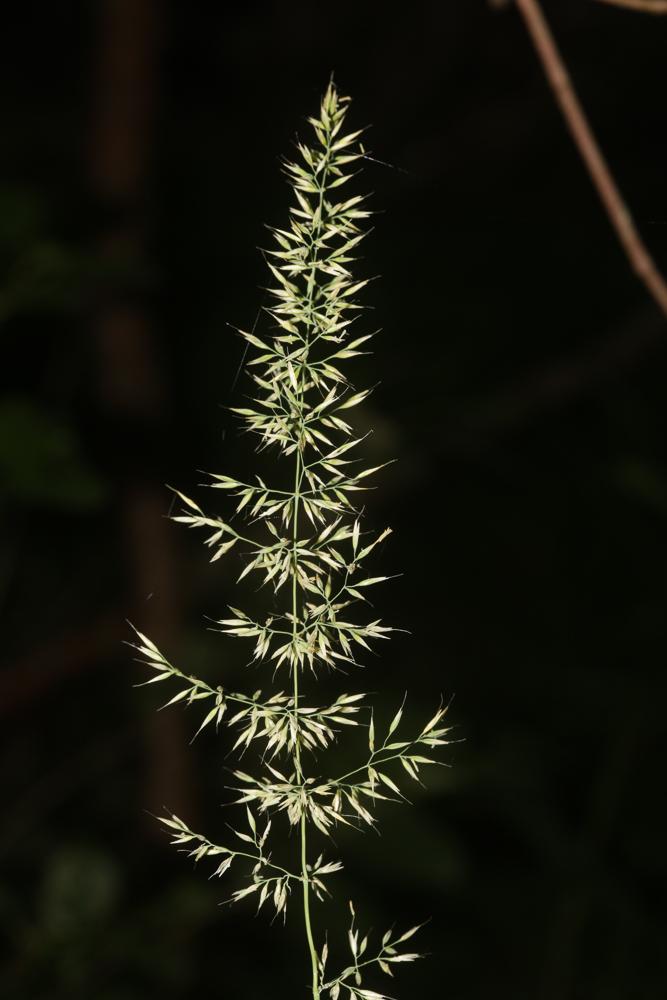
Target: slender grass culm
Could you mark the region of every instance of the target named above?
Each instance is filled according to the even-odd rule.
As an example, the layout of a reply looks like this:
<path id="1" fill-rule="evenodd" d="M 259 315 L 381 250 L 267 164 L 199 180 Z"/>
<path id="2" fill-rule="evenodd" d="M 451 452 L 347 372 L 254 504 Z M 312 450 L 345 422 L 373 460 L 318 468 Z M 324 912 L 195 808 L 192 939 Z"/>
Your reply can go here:
<path id="1" fill-rule="evenodd" d="M 340 194 L 365 155 L 359 132 L 343 132 L 349 102 L 330 83 L 316 118 L 309 119 L 314 135 L 311 145 L 298 144 L 299 162 L 284 164 L 295 199 L 286 228 L 272 230 L 276 246 L 267 255 L 275 285 L 267 312 L 275 325 L 273 336 L 241 335 L 257 353 L 247 362 L 255 388 L 252 406 L 234 409 L 258 440 L 258 450 L 274 451 L 273 476 L 287 465 L 289 478 L 279 490 L 257 476 L 254 484 L 215 474 L 210 485 L 236 498 L 236 514 L 243 512 L 248 527 L 205 514 L 195 502 L 179 493 L 184 508 L 173 520 L 207 531 L 213 562 L 238 546 L 246 558 L 239 581 L 255 573 L 269 586 L 274 606 L 269 617 L 233 608 L 216 625 L 229 636 L 254 640 L 253 664 L 266 673 L 267 684 L 280 675 L 290 675 L 286 690 L 245 694 L 214 686 L 173 666 L 142 632 L 135 647 L 155 673 L 147 683 L 173 679 L 179 689 L 168 703 L 201 704 L 203 718 L 198 730 L 224 722 L 238 731 L 234 749 L 241 754 L 255 744 L 261 751 L 256 774 L 235 770 L 236 800 L 244 809 L 243 829 L 233 829 L 222 846 L 191 830 L 183 820 L 170 813 L 161 820 L 194 860 L 211 859 L 216 876 L 241 869 L 246 883 L 232 893 L 233 902 L 253 895 L 260 909 L 268 902 L 284 919 L 290 899 L 302 910 L 311 998 L 381 1000 L 386 995 L 365 987 L 366 977 L 419 957 L 402 947 L 418 928 L 402 933 L 389 930 L 374 945 L 357 927 L 353 904 L 347 944 L 352 956 L 339 973 L 329 972 L 327 935 L 312 905 L 329 894 L 328 881 L 343 865 L 321 853 L 319 844 L 338 824 L 373 827 L 378 803 L 402 798 L 395 769 L 419 782 L 421 766 L 435 762 L 429 753 L 448 742 L 442 705 L 416 736 L 395 735 L 403 719 L 400 708 L 380 738 L 370 709 L 363 717 L 364 694 L 341 693 L 332 704 L 316 707 L 306 700 L 306 691 L 321 670 L 353 670 L 357 654 L 392 631 L 379 620 L 359 623 L 350 607 L 366 605 L 368 591 L 387 577 L 369 575 L 366 564 L 377 545 L 391 533 L 388 528 L 372 539 L 363 529 L 355 500 L 379 467 L 359 469 L 353 451 L 362 439 L 347 421 L 349 412 L 369 395 L 351 384 L 341 365 L 361 354 L 371 335 L 351 335 L 353 320 L 360 308 L 354 298 L 367 282 L 354 278 L 350 270 L 368 213 L 364 196 Z M 359 766 L 336 777 L 322 777 L 317 755 L 331 749 L 343 727 L 358 726 L 363 718 L 367 726 L 367 749 Z M 276 828 L 283 817 L 297 836 L 276 840 Z"/>

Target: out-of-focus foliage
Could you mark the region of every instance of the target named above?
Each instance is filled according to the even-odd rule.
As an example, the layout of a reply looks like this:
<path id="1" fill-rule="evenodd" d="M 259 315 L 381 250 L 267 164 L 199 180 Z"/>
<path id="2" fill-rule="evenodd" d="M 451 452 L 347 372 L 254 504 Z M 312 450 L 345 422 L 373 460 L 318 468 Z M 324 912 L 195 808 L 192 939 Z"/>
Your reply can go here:
<path id="1" fill-rule="evenodd" d="M 105 494 L 100 479 L 84 464 L 73 428 L 27 398 L 16 397 L 0 400 L 0 494 L 19 503 L 74 508 L 86 508 L 98 506 Z"/>

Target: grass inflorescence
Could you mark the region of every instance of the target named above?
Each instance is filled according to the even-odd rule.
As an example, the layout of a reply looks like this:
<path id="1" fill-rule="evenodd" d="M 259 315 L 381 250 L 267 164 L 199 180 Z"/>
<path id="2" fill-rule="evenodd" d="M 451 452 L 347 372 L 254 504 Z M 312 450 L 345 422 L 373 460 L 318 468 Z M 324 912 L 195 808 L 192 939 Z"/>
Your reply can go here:
<path id="1" fill-rule="evenodd" d="M 172 519 L 204 532 L 214 562 L 237 547 L 245 561 L 238 582 L 253 576 L 273 591 L 280 612 L 262 620 L 251 612 L 233 607 L 215 624 L 228 636 L 253 643 L 252 662 L 267 667 L 267 681 L 285 676 L 284 689 L 248 694 L 214 686 L 172 664 L 149 638 L 138 631 L 136 648 L 154 673 L 148 683 L 172 681 L 177 691 L 166 704 L 192 704 L 201 711 L 198 730 L 226 725 L 235 733 L 234 750 L 240 755 L 254 745 L 260 750 L 256 772 L 234 769 L 236 799 L 244 815 L 223 844 L 214 843 L 171 813 L 162 818 L 175 844 L 197 860 L 210 862 L 213 876 L 235 875 L 234 902 L 250 897 L 284 917 L 296 902 L 303 916 L 312 998 L 382 1000 L 386 995 L 365 986 L 368 976 L 419 957 L 405 946 L 418 928 L 384 934 L 376 943 L 358 930 L 352 903 L 348 962 L 337 974 L 329 970 L 327 935 L 313 906 L 330 895 L 329 883 L 343 866 L 314 843 L 328 838 L 338 825 L 374 828 L 377 808 L 388 800 L 402 800 L 401 777 L 420 782 L 422 768 L 436 762 L 433 753 L 448 741 L 442 705 L 416 734 L 403 733 L 401 705 L 384 733 L 378 732 L 364 693 L 341 693 L 331 704 L 310 703 L 308 689 L 321 671 L 359 666 L 357 658 L 393 631 L 379 619 L 360 616 L 371 590 L 388 578 L 367 569 L 376 548 L 390 533 L 389 527 L 374 536 L 363 530 L 358 499 L 381 467 L 361 468 L 355 450 L 363 439 L 350 423 L 351 413 L 370 393 L 351 384 L 345 364 L 366 352 L 372 334 L 356 334 L 357 296 L 366 283 L 351 272 L 369 213 L 365 196 L 347 191 L 365 155 L 360 131 L 344 131 L 349 102 L 331 83 L 316 117 L 308 119 L 314 133 L 311 144 L 297 143 L 298 161 L 284 163 L 294 198 L 286 228 L 273 229 L 274 247 L 266 253 L 273 284 L 268 312 L 274 329 L 268 337 L 240 331 L 251 352 L 247 364 L 254 390 L 251 404 L 234 410 L 258 444 L 291 466 L 291 488 L 276 489 L 258 475 L 255 482 L 242 482 L 229 475 L 213 475 L 209 485 L 232 499 L 230 517 L 208 516 L 196 502 L 179 492 L 182 508 Z M 368 732 L 359 766 L 343 774 L 322 775 L 319 764 L 343 732 L 364 723 Z M 283 820 L 297 832 L 291 868 L 274 861 L 274 843 Z"/>

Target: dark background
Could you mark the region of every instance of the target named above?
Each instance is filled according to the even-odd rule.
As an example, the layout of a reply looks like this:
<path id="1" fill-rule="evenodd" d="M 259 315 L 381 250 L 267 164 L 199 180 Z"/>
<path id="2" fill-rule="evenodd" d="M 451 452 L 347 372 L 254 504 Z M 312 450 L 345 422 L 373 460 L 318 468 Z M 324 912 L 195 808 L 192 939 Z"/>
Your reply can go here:
<path id="1" fill-rule="evenodd" d="M 367 292 L 368 328 L 383 326 L 374 357 L 357 366 L 358 384 L 381 382 L 358 419 L 374 428 L 369 457 L 397 458 L 367 502 L 372 525 L 396 529 L 377 571 L 405 573 L 377 594 L 379 614 L 413 632 L 385 646 L 361 679 L 323 681 L 326 692 L 357 685 L 372 691 L 385 724 L 408 687 L 407 727 L 424 721 L 441 695 L 451 697 L 456 743 L 413 807 L 387 807 L 381 837 L 343 832 L 335 849 L 347 861 L 328 920 L 333 950 L 342 939 L 346 899 L 355 898 L 361 923 L 379 929 L 431 918 L 420 943 L 430 958 L 401 972 L 387 992 L 406 998 L 570 1000 L 654 999 L 667 993 L 665 934 L 664 718 L 667 579 L 667 323 L 628 268 L 557 111 L 516 9 L 494 10 L 481 0 L 418 1 L 392 11 L 386 3 L 180 3 L 156 0 L 99 0 L 54 4 L 25 2 L 3 11 L 1 53 L 0 309 L 2 352 L 0 419 L 0 609 L 2 614 L 0 920 L 5 948 L 0 979 L 7 1000 L 305 997 L 307 965 L 297 902 L 285 929 L 249 904 L 220 908 L 235 882 L 214 883 L 171 849 L 149 813 L 166 805 L 215 838 L 224 831 L 225 756 L 231 744 L 208 733 L 188 747 L 196 716 L 178 708 L 156 715 L 165 688 L 132 689 L 144 676 L 124 645 L 130 617 L 184 666 L 226 684 L 255 689 L 238 645 L 206 630 L 204 618 L 234 599 L 235 556 L 211 567 L 198 539 L 167 521 L 170 483 L 216 506 L 197 486 L 201 468 L 247 476 L 256 460 L 224 407 L 243 404 L 242 344 L 226 324 L 250 327 L 263 300 L 265 223 L 283 224 L 289 197 L 278 165 L 335 69 L 340 88 L 354 97 L 352 124 L 374 123 L 367 144 L 391 168 L 369 163 L 363 180 L 379 212 L 361 271 L 382 276 Z M 544 4 L 590 116 L 655 259 L 667 269 L 667 134 L 665 123 L 667 21 L 578 0 Z"/>

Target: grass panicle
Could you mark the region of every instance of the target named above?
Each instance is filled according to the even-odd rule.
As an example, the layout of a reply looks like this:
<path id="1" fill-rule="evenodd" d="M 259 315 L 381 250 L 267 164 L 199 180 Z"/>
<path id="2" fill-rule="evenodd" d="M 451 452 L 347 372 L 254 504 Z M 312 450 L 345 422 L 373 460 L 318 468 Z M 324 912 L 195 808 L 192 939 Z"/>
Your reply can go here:
<path id="1" fill-rule="evenodd" d="M 179 491 L 181 508 L 173 520 L 202 531 L 213 562 L 235 550 L 241 553 L 240 592 L 252 580 L 271 589 L 280 612 L 262 620 L 250 610 L 230 608 L 215 626 L 228 637 L 251 644 L 250 660 L 265 671 L 268 689 L 248 694 L 214 686 L 172 664 L 148 637 L 137 631 L 135 647 L 152 673 L 148 683 L 170 682 L 169 705 L 187 704 L 200 714 L 194 729 L 229 727 L 234 751 L 245 761 L 234 773 L 234 795 L 242 816 L 220 845 L 191 830 L 184 820 L 170 813 L 161 819 L 176 845 L 198 862 L 210 863 L 211 875 L 235 879 L 230 901 L 251 897 L 259 910 L 268 907 L 283 918 L 294 908 L 302 910 L 312 998 L 380 1000 L 386 996 L 365 985 L 377 973 L 392 976 L 395 965 L 419 958 L 407 945 L 418 927 L 400 933 L 389 929 L 376 942 L 357 928 L 354 907 L 350 903 L 349 960 L 338 972 L 331 972 L 323 917 L 314 908 L 328 898 L 341 862 L 326 851 L 327 843 L 337 826 L 374 828 L 378 811 L 389 801 L 404 800 L 401 781 L 421 782 L 422 770 L 435 762 L 438 749 L 449 742 L 445 707 L 440 707 L 417 733 L 404 733 L 403 706 L 381 732 L 363 693 L 341 693 L 332 704 L 310 703 L 310 689 L 320 673 L 341 667 L 350 675 L 371 646 L 389 637 L 392 629 L 367 613 L 369 594 L 387 578 L 369 568 L 378 547 L 390 534 L 389 527 L 374 536 L 363 530 L 359 501 L 379 467 L 364 468 L 357 454 L 363 437 L 350 422 L 370 391 L 353 385 L 347 364 L 368 351 L 371 334 L 357 331 L 358 296 L 367 282 L 354 276 L 352 269 L 370 212 L 365 197 L 347 188 L 365 158 L 360 131 L 345 131 L 349 102 L 330 83 L 317 116 L 309 119 L 313 141 L 297 145 L 297 160 L 283 164 L 294 197 L 287 225 L 272 230 L 273 247 L 265 253 L 272 281 L 269 336 L 240 331 L 248 346 L 247 370 L 252 380 L 252 401 L 234 410 L 261 450 L 270 450 L 272 468 L 287 462 L 291 489 L 275 488 L 258 475 L 253 483 L 215 474 L 208 485 L 222 493 L 231 511 L 227 517 L 212 516 Z M 359 765 L 346 773 L 326 777 L 320 770 L 343 731 L 367 728 Z M 256 748 L 255 771 L 244 758 Z M 285 823 L 298 835 L 285 839 Z M 282 690 L 269 687 L 282 678 Z"/>

